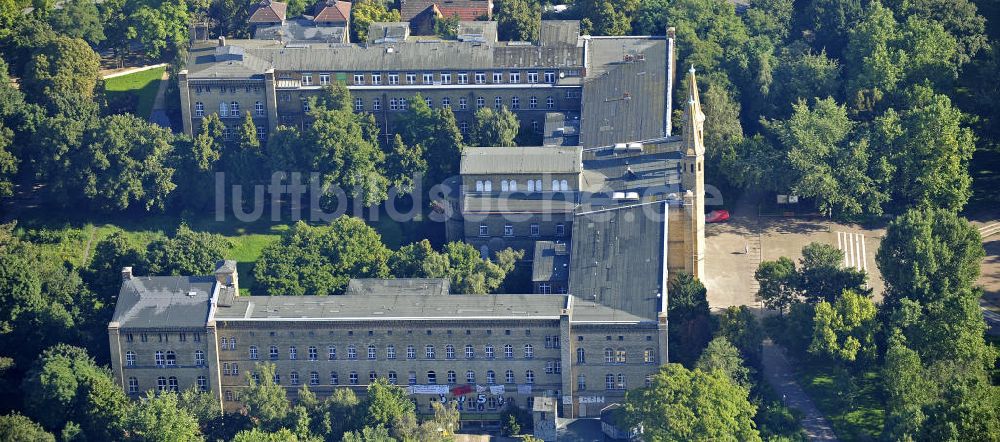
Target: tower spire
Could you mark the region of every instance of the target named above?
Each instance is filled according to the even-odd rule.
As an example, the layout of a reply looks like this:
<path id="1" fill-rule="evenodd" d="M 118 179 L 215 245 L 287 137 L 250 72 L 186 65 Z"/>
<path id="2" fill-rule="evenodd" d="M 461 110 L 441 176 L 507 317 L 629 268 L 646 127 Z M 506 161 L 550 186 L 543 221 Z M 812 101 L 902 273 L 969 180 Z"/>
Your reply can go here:
<path id="1" fill-rule="evenodd" d="M 684 120 L 683 137 L 685 150 L 688 155 L 695 154 L 699 155 L 704 153 L 704 135 L 703 137 L 705 116 L 701 109 L 699 94 L 696 77 L 696 71 L 693 64 L 689 70 L 688 81 L 688 87 L 689 95 L 687 105 L 684 112 Z"/>

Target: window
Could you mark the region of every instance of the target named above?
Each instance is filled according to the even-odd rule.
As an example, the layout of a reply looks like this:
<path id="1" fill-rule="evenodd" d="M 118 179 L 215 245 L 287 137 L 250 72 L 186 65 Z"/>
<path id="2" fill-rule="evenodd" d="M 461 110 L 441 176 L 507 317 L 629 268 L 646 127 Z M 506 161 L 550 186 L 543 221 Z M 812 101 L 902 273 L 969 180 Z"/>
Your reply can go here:
<path id="1" fill-rule="evenodd" d="M 493 83 L 502 83 L 503 81 L 503 73 L 499 72 L 494 72 L 492 76 L 493 79 Z"/>
<path id="2" fill-rule="evenodd" d="M 314 385 L 319 385 L 319 373 L 315 371 L 311 371 L 309 375 L 309 385 L 316 386 Z"/>
<path id="3" fill-rule="evenodd" d="M 481 180 L 477 180 L 475 183 L 475 188 L 477 192 L 482 192 L 483 190 L 483 181 Z"/>
<path id="4" fill-rule="evenodd" d="M 427 374 L 427 383 L 432 385 L 437 383 L 436 374 L 434 371 L 428 371 Z"/>
<path id="5" fill-rule="evenodd" d="M 651 364 L 655 363 L 655 359 L 653 349 L 649 348 L 648 348 L 643 351 L 643 362 L 647 364 Z"/>
<path id="6" fill-rule="evenodd" d="M 356 360 L 357 358 L 357 351 L 356 347 L 352 344 L 347 347 L 347 358 L 350 360 Z"/>
<path id="7" fill-rule="evenodd" d="M 203 392 L 207 392 L 208 388 L 207 377 L 202 375 L 203 376 L 198 376 L 196 382 L 198 389 Z"/>
<path id="8" fill-rule="evenodd" d="M 521 83 L 520 82 L 520 73 L 518 72 L 510 72 L 509 77 L 509 82 L 513 84 Z"/>
<path id="9" fill-rule="evenodd" d="M 407 102 L 408 100 L 405 98 L 400 98 L 399 101 L 399 109 L 402 110 L 406 110 L 408 105 Z"/>
<path id="10" fill-rule="evenodd" d="M 381 102 L 379 98 L 374 98 L 372 102 L 372 107 L 373 111 L 379 111 L 381 108 Z"/>
<path id="11" fill-rule="evenodd" d="M 302 104 L 303 112 L 307 113 L 310 112 L 310 105 L 308 100 L 303 100 Z"/>
<path id="12" fill-rule="evenodd" d="M 450 108 L 451 106 L 450 98 L 448 97 L 443 97 L 441 103 L 442 103 L 442 107 L 446 108 Z"/>
<path id="13" fill-rule="evenodd" d="M 430 98 L 425 98 L 424 100 L 428 107 L 431 108 L 433 107 L 433 100 Z"/>
<path id="14" fill-rule="evenodd" d="M 394 345 L 388 345 L 386 349 L 386 355 L 387 359 L 394 360 L 396 357 L 395 349 Z"/>
<path id="15" fill-rule="evenodd" d="M 455 349 L 453 345 L 449 344 L 447 345 L 446 346 L 446 359 L 455 359 Z"/>
<path id="16" fill-rule="evenodd" d="M 131 333 L 126 333 L 126 342 L 130 343 L 133 342 L 133 334 Z"/>
<path id="17" fill-rule="evenodd" d="M 569 99 L 578 98 L 580 97 L 580 91 L 578 90 L 567 90 L 565 93 L 565 98 Z"/>
<path id="18" fill-rule="evenodd" d="M 553 109 L 555 106 L 554 98 L 550 96 L 546 98 L 546 105 L 548 109 Z"/>
<path id="19" fill-rule="evenodd" d="M 326 86 L 330 84 L 330 75 L 328 74 L 321 74 L 319 75 L 320 81 L 321 86 Z"/>
<path id="20" fill-rule="evenodd" d="M 224 102 L 221 102 L 219 106 L 219 113 L 220 117 L 225 117 L 229 115 L 228 108 L 228 104 Z"/>
<path id="21" fill-rule="evenodd" d="M 197 117 L 203 117 L 204 115 L 204 104 L 201 102 L 196 102 L 195 105 L 195 113 Z"/>
<path id="22" fill-rule="evenodd" d="M 362 98 L 356 98 L 355 100 L 354 107 L 355 111 L 359 112 L 364 110 L 364 103 Z"/>
<path id="23" fill-rule="evenodd" d="M 443 84 L 451 84 L 451 74 L 449 73 L 441 73 L 440 75 L 442 85 Z"/>
<path id="24" fill-rule="evenodd" d="M 349 374 L 349 381 L 350 385 L 358 385 L 359 382 L 358 373 L 352 370 Z"/>
<path id="25" fill-rule="evenodd" d="M 620 364 L 625 364 L 627 360 L 627 357 L 626 350 L 622 349 L 618 349 L 615 354 L 615 363 Z"/>
<path id="26" fill-rule="evenodd" d="M 355 86 L 356 85 L 363 85 L 365 82 L 365 78 L 364 74 L 354 74 L 353 77 Z"/>
<path id="27" fill-rule="evenodd" d="M 194 354 L 194 357 L 195 365 L 201 367 L 201 366 L 205 366 L 205 355 L 204 351 L 200 350 L 196 350 Z"/>
<path id="28" fill-rule="evenodd" d="M 177 392 L 179 391 L 178 380 L 176 377 L 172 376 L 168 378 L 168 390 L 172 392 Z"/>
<path id="29" fill-rule="evenodd" d="M 485 99 L 482 97 L 477 97 L 476 99 L 476 103 L 477 109 L 481 109 L 481 108 L 485 107 Z"/>
<path id="30" fill-rule="evenodd" d="M 475 372 L 471 370 L 470 370 L 466 372 L 467 383 L 472 384 L 476 383 L 475 382 Z"/>
<path id="31" fill-rule="evenodd" d="M 484 183 L 484 191 L 487 192 L 491 192 L 492 190 L 492 184 L 491 180 L 486 180 Z"/>
<path id="32" fill-rule="evenodd" d="M 466 73 L 459 73 L 458 76 L 458 84 L 468 84 L 468 74 Z"/>
<path id="33" fill-rule="evenodd" d="M 232 401 L 234 400 L 234 396 L 232 391 L 230 390 L 226 390 L 224 395 L 225 401 Z"/>
<path id="34" fill-rule="evenodd" d="M 505 375 L 505 382 L 509 384 L 513 384 L 515 381 L 514 376 L 514 372 L 511 370 L 506 370 Z"/>
<path id="35" fill-rule="evenodd" d="M 390 104 L 389 109 L 393 111 L 398 110 L 398 100 L 394 98 L 391 98 L 390 100 Z"/>
<path id="36" fill-rule="evenodd" d="M 502 97 L 498 96 L 495 97 L 495 102 L 494 106 L 497 110 L 501 109 L 503 104 L 503 100 Z"/>
<path id="37" fill-rule="evenodd" d="M 534 382 L 534 374 L 533 370 L 527 370 L 525 374 L 526 377 L 525 382 L 527 384 L 533 384 Z"/>
<path id="38" fill-rule="evenodd" d="M 433 345 L 426 345 L 425 348 L 425 355 L 426 359 L 435 359 L 435 350 Z"/>
<path id="39" fill-rule="evenodd" d="M 533 346 L 530 344 L 525 344 L 524 349 L 524 358 L 529 359 L 533 358 Z"/>
<path id="40" fill-rule="evenodd" d="M 128 393 L 131 394 L 135 394 L 139 392 L 138 380 L 134 377 L 129 377 L 128 380 Z M 202 376 L 203 377 L 199 377 L 199 380 L 204 377 Z"/>
<path id="41" fill-rule="evenodd" d="M 513 359 L 513 349 L 512 345 L 508 344 L 505 344 L 504 348 L 505 356 L 506 359 Z"/>
<path id="42" fill-rule="evenodd" d="M 614 390 L 615 384 L 615 376 L 612 374 L 607 374 L 605 378 L 605 389 L 608 390 Z"/>
<path id="43" fill-rule="evenodd" d="M 407 84 L 411 85 L 416 83 L 416 74 L 414 73 L 408 73 L 405 75 L 406 83 Z"/>
<path id="44" fill-rule="evenodd" d="M 457 379 L 456 372 L 451 370 L 450 369 L 447 373 L 447 383 L 450 384 L 455 384 L 457 383 Z"/>
<path id="45" fill-rule="evenodd" d="M 164 352 L 162 351 L 156 351 L 155 354 L 155 365 L 160 366 L 158 367 L 163 367 L 165 364 Z"/>
<path id="46" fill-rule="evenodd" d="M 194 342 L 201 342 L 201 333 L 195 333 L 194 336 Z"/>
<path id="47" fill-rule="evenodd" d="M 504 229 L 504 236 L 506 237 L 510 237 L 514 236 L 513 227 L 511 224 L 505 224 Z"/>
<path id="48" fill-rule="evenodd" d="M 292 360 L 296 360 L 297 358 L 297 349 L 295 346 L 291 346 L 290 348 L 289 346 L 289 359 Z"/>
<path id="49" fill-rule="evenodd" d="M 615 357 L 613 349 L 609 348 L 605 348 L 604 352 L 605 358 L 605 363 L 614 363 L 614 357 Z"/>
<path id="50" fill-rule="evenodd" d="M 539 293 L 542 294 L 551 294 L 551 284 L 547 283 L 540 283 L 539 286 Z"/>
<path id="51" fill-rule="evenodd" d="M 434 75 L 430 73 L 425 73 L 422 75 L 423 83 L 424 84 L 433 84 L 433 79 Z"/>
<path id="52" fill-rule="evenodd" d="M 492 370 L 488 370 L 486 374 L 486 380 L 487 384 L 492 385 L 496 383 L 496 379 L 495 372 Z"/>
<path id="53" fill-rule="evenodd" d="M 301 84 L 304 86 L 311 86 L 312 84 L 312 75 L 310 74 L 302 74 L 301 79 Z"/>
<path id="54" fill-rule="evenodd" d="M 527 74 L 527 79 L 528 83 L 535 84 L 533 83 L 538 83 L 538 73 L 536 72 L 530 72 L 528 73 Z"/>
<path id="55" fill-rule="evenodd" d="M 568 181 L 564 179 L 565 180 L 560 180 L 559 185 L 559 190 L 563 191 L 567 191 L 569 190 Z"/>
<path id="56" fill-rule="evenodd" d="M 337 358 L 336 347 L 334 346 L 328 346 L 328 359 L 331 360 L 336 360 Z"/>
<path id="57" fill-rule="evenodd" d="M 239 368 L 237 363 L 233 363 L 232 366 L 232 375 L 234 376 L 238 376 L 239 374 Z"/>
<path id="58" fill-rule="evenodd" d="M 399 75 L 397 74 L 388 74 L 388 84 L 391 85 L 398 85 L 399 83 Z"/>
<path id="59" fill-rule="evenodd" d="M 536 120 L 532 120 L 531 124 L 532 128 L 532 132 L 536 133 L 540 132 L 541 127 L 539 122 Z"/>
<path id="60" fill-rule="evenodd" d="M 338 373 L 334 371 L 330 371 L 330 385 L 337 385 L 339 384 L 339 380 Z"/>
<path id="61" fill-rule="evenodd" d="M 619 390 L 625 390 L 626 388 L 626 380 L 624 374 L 618 374 L 617 379 L 616 388 Z"/>
<path id="62" fill-rule="evenodd" d="M 367 359 L 372 360 L 376 359 L 376 346 L 372 344 L 369 344 L 367 348 Z"/>
<path id="63" fill-rule="evenodd" d="M 142 333 L 141 335 L 140 333 L 141 342 L 147 342 L 148 336 L 146 333 Z"/>
<path id="64" fill-rule="evenodd" d="M 135 353 L 131 351 L 127 351 L 125 355 L 125 358 L 126 366 L 130 367 L 135 365 Z"/>
<path id="65" fill-rule="evenodd" d="M 381 83 L 381 79 L 382 75 L 379 73 L 373 73 L 371 76 L 373 86 L 374 85 L 380 85 Z"/>
<path id="66" fill-rule="evenodd" d="M 459 100 L 459 106 L 460 110 L 466 110 L 467 108 L 467 98 L 463 97 L 460 97 Z"/>
<path id="67" fill-rule="evenodd" d="M 555 72 L 553 71 L 546 71 L 544 74 L 544 79 L 545 83 L 551 84 L 555 83 Z"/>
<path id="68" fill-rule="evenodd" d="M 516 110 L 520 108 L 520 104 L 519 97 L 512 97 L 511 100 L 511 107 Z"/>
<path id="69" fill-rule="evenodd" d="M 231 376 L 231 368 L 229 363 L 223 363 L 223 368 L 222 372 L 223 376 Z"/>
<path id="70" fill-rule="evenodd" d="M 555 232 L 556 236 L 564 236 L 565 234 L 565 225 L 562 223 L 558 223 L 555 227 Z"/>
<path id="71" fill-rule="evenodd" d="M 264 105 L 260 101 L 256 101 L 254 105 L 255 113 L 255 115 L 259 117 L 264 116 Z"/>
<path id="72" fill-rule="evenodd" d="M 515 180 L 511 180 L 509 184 L 510 190 L 510 191 L 515 192 L 517 191 L 517 181 Z"/>
<path id="73" fill-rule="evenodd" d="M 474 359 L 475 355 L 474 347 L 471 345 L 466 345 L 465 348 L 465 357 L 468 359 Z"/>
<path id="74" fill-rule="evenodd" d="M 266 127 L 262 125 L 257 125 L 256 127 L 258 139 L 263 140 L 266 138 L 267 134 Z M 235 342 L 235 339 L 232 341 Z"/>
<path id="75" fill-rule="evenodd" d="M 414 385 L 417 383 L 416 376 L 416 372 L 414 371 L 409 371 L 408 374 L 408 385 Z"/>
<path id="76" fill-rule="evenodd" d="M 481 224 L 479 227 L 479 235 L 480 237 L 484 237 L 489 235 L 488 230 L 488 226 L 485 224 Z"/>
<path id="77" fill-rule="evenodd" d="M 408 345 L 406 349 L 406 355 L 407 359 L 415 359 L 415 350 L 414 346 L 410 345 Z"/>
<path id="78" fill-rule="evenodd" d="M 377 372 L 373 370 L 369 372 L 369 383 L 372 383 L 376 381 L 377 379 Z"/>
<path id="79" fill-rule="evenodd" d="M 388 380 L 391 385 L 396 385 L 397 383 L 397 376 L 396 372 L 392 371 L 388 371 Z"/>
<path id="80" fill-rule="evenodd" d="M 278 358 L 278 350 L 277 346 L 276 346 L 271 345 L 269 351 L 270 359 L 273 360 L 277 360 Z"/>
<path id="81" fill-rule="evenodd" d="M 531 224 L 530 227 L 530 234 L 532 237 L 536 237 L 540 235 L 540 228 L 538 224 Z"/>
<path id="82" fill-rule="evenodd" d="M 167 390 L 167 382 L 166 378 L 161 376 L 157 378 L 157 391 L 159 392 L 163 392 Z"/>
<path id="83" fill-rule="evenodd" d="M 486 345 L 485 348 L 485 354 L 487 359 L 493 359 L 494 357 L 494 347 L 491 345 Z"/>
<path id="84" fill-rule="evenodd" d="M 228 338 L 226 337 L 221 337 L 220 340 L 220 346 L 222 350 L 227 350 L 228 348 Z"/>
<path id="85" fill-rule="evenodd" d="M 486 82 L 486 78 L 485 73 L 481 72 L 477 72 L 476 74 L 475 72 L 475 83 L 478 84 L 483 84 Z"/>

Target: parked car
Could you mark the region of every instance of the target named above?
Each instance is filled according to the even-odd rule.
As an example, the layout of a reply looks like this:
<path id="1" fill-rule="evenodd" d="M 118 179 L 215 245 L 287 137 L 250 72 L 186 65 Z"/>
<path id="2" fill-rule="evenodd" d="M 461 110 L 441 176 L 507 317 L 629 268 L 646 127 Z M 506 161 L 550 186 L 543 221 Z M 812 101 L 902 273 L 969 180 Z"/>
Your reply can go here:
<path id="1" fill-rule="evenodd" d="M 726 210 L 715 210 L 706 215 L 706 223 L 714 223 L 723 222 L 729 220 L 730 216 L 729 212 Z"/>

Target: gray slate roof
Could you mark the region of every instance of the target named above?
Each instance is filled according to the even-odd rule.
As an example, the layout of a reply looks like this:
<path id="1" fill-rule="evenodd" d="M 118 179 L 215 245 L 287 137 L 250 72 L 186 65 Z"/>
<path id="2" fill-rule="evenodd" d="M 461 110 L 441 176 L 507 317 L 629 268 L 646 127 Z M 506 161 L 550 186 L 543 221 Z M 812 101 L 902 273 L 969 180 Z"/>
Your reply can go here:
<path id="1" fill-rule="evenodd" d="M 608 314 L 619 315 L 614 310 L 650 320 L 655 320 L 662 298 L 656 295 L 664 293 L 663 280 L 666 270 L 666 226 L 665 215 L 666 203 L 652 203 L 577 214 L 573 221 L 570 280 L 569 292 L 578 298 L 605 306 L 612 311 L 602 313 L 600 308 L 595 307 L 595 317 Z"/>
<path id="2" fill-rule="evenodd" d="M 656 144 L 650 143 L 644 144 L 644 151 L 640 153 L 615 153 L 612 149 L 590 150 L 583 153 L 583 190 L 591 192 L 637 192 L 644 197 L 680 192 L 680 163 L 683 154 L 679 151 L 680 139 Z M 632 174 L 627 173 L 631 170 Z"/>
<path id="3" fill-rule="evenodd" d="M 577 173 L 582 169 L 581 158 L 582 150 L 577 147 L 469 147 L 463 151 L 461 160 L 460 175 L 525 174 L 566 173 Z"/>
<path id="4" fill-rule="evenodd" d="M 621 142 L 648 140 L 665 136 L 666 118 L 669 114 L 670 102 L 667 98 L 668 90 L 669 70 L 667 66 L 667 41 L 663 39 L 636 37 L 617 38 L 590 38 L 588 45 L 588 74 L 584 84 L 581 123 L 580 144 L 586 148 L 611 145 Z M 638 55 L 644 56 L 644 61 L 635 61 Z M 633 61 L 625 62 L 625 55 L 629 55 Z"/>
<path id="5" fill-rule="evenodd" d="M 552 241 L 536 241 L 533 256 L 532 281 L 537 282 L 560 281 L 567 281 L 569 274 L 569 245 L 565 243 L 556 243 Z"/>
<path id="6" fill-rule="evenodd" d="M 120 291 L 112 321 L 118 323 L 120 328 L 188 328 L 205 328 L 210 308 L 210 300 L 216 279 L 211 276 L 135 276 L 124 281 Z"/>
<path id="7" fill-rule="evenodd" d="M 238 298 L 232 307 L 218 309 L 215 316 L 218 321 L 263 320 L 318 320 L 341 321 L 372 320 L 450 320 L 489 319 L 557 319 L 566 302 L 566 295 L 457 295 L 415 294 L 389 295 L 370 294 L 361 296 L 346 295 L 336 296 L 246 296 Z"/>
<path id="8" fill-rule="evenodd" d="M 261 40 L 276 40 L 286 43 L 347 43 L 347 28 L 342 26 L 320 26 L 305 18 L 295 18 L 284 23 L 268 26 L 258 26 L 254 33 L 254 39 Z"/>

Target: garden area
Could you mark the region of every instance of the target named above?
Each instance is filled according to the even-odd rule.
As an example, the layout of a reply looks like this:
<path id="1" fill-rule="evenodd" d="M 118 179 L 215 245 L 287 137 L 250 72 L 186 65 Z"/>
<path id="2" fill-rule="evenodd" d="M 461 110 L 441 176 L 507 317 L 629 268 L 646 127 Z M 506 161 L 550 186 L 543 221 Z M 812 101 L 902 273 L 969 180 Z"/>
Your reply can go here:
<path id="1" fill-rule="evenodd" d="M 113 113 L 122 113 L 127 112 L 132 113 L 144 119 L 149 117 L 151 112 L 160 83 L 166 67 L 161 67 L 115 77 L 105 80 L 106 94 L 109 106 Z"/>

